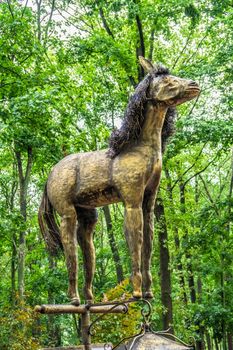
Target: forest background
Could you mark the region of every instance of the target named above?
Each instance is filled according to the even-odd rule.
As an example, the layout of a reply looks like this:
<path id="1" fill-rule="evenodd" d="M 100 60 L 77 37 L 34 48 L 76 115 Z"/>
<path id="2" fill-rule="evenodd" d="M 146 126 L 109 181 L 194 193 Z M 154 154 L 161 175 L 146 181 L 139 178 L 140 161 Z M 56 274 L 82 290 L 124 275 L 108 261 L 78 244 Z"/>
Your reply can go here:
<path id="1" fill-rule="evenodd" d="M 229 0 L 165 0 L 97 0 L 49 0 L 15 1 L 0 1 L 0 195 L 0 350 L 38 349 L 44 346 L 56 346 L 80 343 L 79 319 L 68 316 L 36 316 L 32 309 L 37 304 L 66 302 L 67 276 L 63 255 L 56 259 L 49 257 L 38 228 L 37 213 L 42 192 L 49 172 L 53 165 L 67 154 L 106 148 L 111 130 L 119 125 L 130 94 L 145 74 L 138 64 L 139 55 L 164 64 L 176 75 L 198 81 L 202 90 L 198 99 L 179 107 L 176 131 L 165 152 L 162 179 L 155 210 L 155 234 L 152 272 L 154 277 L 153 328 L 159 330 L 171 327 L 177 336 L 188 342 L 190 336 L 195 338 L 197 349 L 232 350 L 233 320 L 233 235 L 232 228 L 233 154 L 233 98 L 232 93 L 233 63 L 233 3 Z M 97 264 L 94 286 L 96 301 L 127 297 L 130 292 L 129 276 L 130 264 L 123 232 L 123 209 L 121 204 L 99 209 L 99 220 L 95 233 Z M 122 319 L 118 316 L 107 319 L 98 326 L 93 342 L 110 342 L 115 343 L 125 335 L 136 333 L 138 310 L 134 307 L 128 316 Z M 83 276 L 80 268 L 78 285 L 82 286 Z M 79 253 L 80 267 L 82 266 L 82 257 Z"/>

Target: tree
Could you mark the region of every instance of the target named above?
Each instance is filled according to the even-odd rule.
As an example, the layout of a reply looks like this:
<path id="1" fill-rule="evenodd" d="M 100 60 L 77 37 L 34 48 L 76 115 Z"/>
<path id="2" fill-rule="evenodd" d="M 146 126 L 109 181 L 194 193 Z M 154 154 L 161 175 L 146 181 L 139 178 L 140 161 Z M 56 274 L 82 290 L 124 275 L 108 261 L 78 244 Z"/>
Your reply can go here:
<path id="1" fill-rule="evenodd" d="M 139 66 L 137 58 L 139 54 L 166 65 L 176 74 L 198 80 L 202 87 L 202 93 L 197 101 L 180 107 L 176 133 L 170 141 L 164 156 L 164 170 L 160 190 L 160 225 L 155 225 L 159 240 L 155 239 L 153 263 L 154 286 L 155 294 L 153 321 L 160 329 L 168 304 L 158 296 L 171 294 L 174 332 L 184 340 L 193 334 L 200 349 L 204 341 L 208 346 L 208 350 L 232 348 L 232 178 L 232 70 L 230 65 L 232 54 L 232 6 L 229 1 L 217 2 L 213 0 L 195 2 L 188 0 L 176 2 L 127 0 L 99 1 L 80 0 L 76 2 L 36 0 L 32 7 L 15 1 L 1 2 L 0 7 L 0 77 L 1 169 L 0 173 L 1 231 L 0 249 L 1 281 L 1 307 L 0 316 L 5 318 L 0 327 L 2 347 L 12 350 L 23 345 L 19 332 L 14 332 L 15 337 L 10 340 L 5 326 L 14 318 L 14 310 L 5 309 L 10 304 L 14 305 L 18 299 L 17 288 L 28 304 L 46 303 L 49 299 L 59 303 L 64 302 L 66 293 L 66 272 L 63 259 L 59 257 L 55 263 L 50 261 L 39 235 L 36 216 L 42 189 L 52 165 L 66 155 L 75 152 L 106 148 L 111 129 L 119 126 L 129 95 L 144 73 Z M 95 231 L 95 242 L 97 257 L 97 270 L 95 282 L 96 300 L 102 300 L 103 293 L 116 286 L 116 268 L 120 266 L 127 277 L 130 269 L 125 242 L 122 232 L 122 207 L 114 205 L 110 210 L 111 218 L 106 226 L 103 210 L 99 211 L 100 219 Z M 64 344 L 77 342 L 76 329 L 69 334 L 63 331 L 71 322 L 66 316 L 55 320 L 40 319 L 41 326 L 51 330 L 50 335 L 46 332 L 35 331 L 31 316 L 27 316 L 30 321 L 25 329 L 25 341 L 30 349 L 30 334 L 40 339 L 40 344 L 59 343 Z M 166 276 L 166 272 L 170 272 L 171 286 L 163 287 L 156 275 Z M 159 273 L 159 243 L 162 252 L 166 252 L 167 262 Z M 108 239 L 114 247 L 118 246 L 119 254 L 115 258 Z M 53 329 L 58 329 L 60 340 L 52 337 Z M 19 331 L 22 325 L 17 317 L 14 327 Z M 83 277 L 80 273 L 78 285 L 82 285 Z M 116 289 L 125 293 L 119 285 Z M 121 274 L 118 270 L 118 281 Z"/>

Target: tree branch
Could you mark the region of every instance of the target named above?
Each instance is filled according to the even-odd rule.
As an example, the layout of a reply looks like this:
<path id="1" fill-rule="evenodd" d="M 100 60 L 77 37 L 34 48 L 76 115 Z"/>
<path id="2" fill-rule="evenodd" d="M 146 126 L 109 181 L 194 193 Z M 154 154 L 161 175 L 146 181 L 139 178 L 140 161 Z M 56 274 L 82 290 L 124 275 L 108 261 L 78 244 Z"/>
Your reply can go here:
<path id="1" fill-rule="evenodd" d="M 217 207 L 209 191 L 206 183 L 201 175 L 202 174 L 199 174 L 199 178 L 200 178 L 203 184 L 205 191 L 210 202 L 212 204 L 215 211 L 218 216 L 219 214 L 219 212 Z"/>
<path id="2" fill-rule="evenodd" d="M 152 61 L 153 58 L 154 44 L 155 28 L 152 28 L 150 37 L 149 42 L 150 40 L 150 45 L 148 58 Z"/>
<path id="3" fill-rule="evenodd" d="M 6 67 L 4 67 L 4 66 L 0 64 L 0 67 L 14 74 L 20 78 L 22 78 L 20 74 L 17 73 L 17 72 L 10 68 Z"/>
<path id="4" fill-rule="evenodd" d="M 138 32 L 138 39 L 136 49 L 136 54 L 137 60 L 139 56 L 141 56 L 145 57 L 145 47 L 143 31 L 142 24 L 141 20 L 138 13 L 135 16 L 136 23 Z M 140 66 L 138 66 L 138 82 L 139 82 L 143 79 L 144 75 L 144 69 Z M 136 0 L 134 0 L 134 4 L 137 5 L 138 5 L 140 1 Z"/>
<path id="5" fill-rule="evenodd" d="M 101 8 L 103 7 L 99 8 L 99 13 L 102 20 L 103 25 L 105 29 L 109 36 L 110 35 L 114 40 L 114 36 L 108 24 L 104 15 L 103 8 Z"/>
<path id="6" fill-rule="evenodd" d="M 48 21 L 45 28 L 44 44 L 44 48 L 45 47 L 47 42 L 48 36 L 48 32 L 49 26 L 51 22 L 53 14 L 55 7 L 55 0 L 52 0 L 52 4 L 50 13 Z"/>
<path id="7" fill-rule="evenodd" d="M 23 169 L 22 165 L 21 152 L 19 151 L 15 151 L 15 153 L 17 164 L 19 174 L 19 178 L 21 185 L 23 184 L 24 180 Z"/>
<path id="8" fill-rule="evenodd" d="M 233 192 L 233 147 L 232 149 L 232 156 L 230 169 L 231 171 L 231 177 L 229 190 L 228 199 L 228 213 L 229 219 L 227 223 L 228 233 L 229 234 L 230 234 L 232 219 L 232 205 L 231 201 Z"/>
<path id="9" fill-rule="evenodd" d="M 206 29 L 206 33 L 199 42 L 196 49 L 188 58 L 183 60 L 182 63 L 182 65 L 187 65 L 187 64 L 197 53 L 204 40 L 207 38 L 210 32 L 211 27 L 212 29 L 213 24 L 211 25 Z"/>
<path id="10" fill-rule="evenodd" d="M 171 191 L 172 191 L 178 182 L 182 179 L 185 174 L 195 166 L 196 162 L 199 158 L 202 153 L 205 146 L 206 146 L 206 142 L 203 146 L 195 159 L 194 163 L 187 169 L 185 170 L 183 174 L 179 176 L 179 177 L 171 187 Z"/>
<path id="11" fill-rule="evenodd" d="M 99 13 L 102 20 L 103 25 L 105 29 L 109 36 L 110 36 L 115 40 L 114 36 L 108 24 L 104 15 L 103 8 L 99 8 Z M 133 76 L 127 74 L 129 79 L 132 86 L 135 87 L 136 85 L 136 83 L 133 77 Z"/>
<path id="12" fill-rule="evenodd" d="M 28 156 L 26 170 L 24 176 L 23 169 L 21 152 L 15 150 L 15 154 L 17 162 L 18 171 L 21 190 L 23 189 L 25 192 L 27 189 L 27 188 L 29 181 L 31 171 L 33 162 L 32 154 L 32 150 L 31 146 L 28 146 L 28 151 L 27 149 Z"/>
<path id="13" fill-rule="evenodd" d="M 219 154 L 222 149 L 218 152 L 217 152 L 216 156 L 212 159 L 213 160 L 209 162 L 204 168 L 188 178 L 184 183 L 184 185 L 185 187 L 187 183 L 194 177 L 199 175 L 207 169 L 215 160 Z"/>
<path id="14" fill-rule="evenodd" d="M 10 1 L 11 0 L 7 0 L 8 7 L 12 17 L 14 20 L 14 16 L 13 12 Z"/>
<path id="15" fill-rule="evenodd" d="M 136 21 L 138 30 L 140 46 L 138 48 L 138 52 L 137 50 L 138 56 L 140 55 L 144 57 L 145 55 L 145 48 L 143 32 L 142 25 L 139 15 L 137 13 L 136 17 Z"/>
<path id="16" fill-rule="evenodd" d="M 187 117 L 191 116 L 192 113 L 194 109 L 195 108 L 200 96 L 200 92 L 199 95 L 195 98 L 194 103 L 193 103 L 191 108 L 187 116 Z"/>
<path id="17" fill-rule="evenodd" d="M 56 9 L 61 17 L 65 19 L 67 23 L 71 25 L 81 31 L 86 32 L 86 33 L 91 34 L 91 32 L 89 30 L 78 27 L 78 26 L 64 16 L 61 11 L 57 8 Z M 66 10 L 65 12 L 69 14 Z"/>
<path id="18" fill-rule="evenodd" d="M 229 192 L 229 199 L 231 199 L 233 191 L 233 147 L 232 149 L 232 153 L 231 168 L 231 173 L 232 171 L 231 178 Z"/>
<path id="19" fill-rule="evenodd" d="M 40 22 L 41 16 L 41 8 L 42 0 L 36 0 L 37 8 L 37 28 L 38 32 L 37 35 L 38 41 L 41 42 L 41 20 Z"/>
<path id="20" fill-rule="evenodd" d="M 192 34 L 192 32 L 191 30 L 188 36 L 184 46 L 181 51 L 179 55 L 176 59 L 173 65 L 172 69 L 174 69 L 177 63 L 182 56 L 188 45 Z"/>
<path id="21" fill-rule="evenodd" d="M 23 9 L 21 17 L 22 20 L 23 17 L 28 4 L 28 0 L 26 0 L 26 2 Z"/>
<path id="22" fill-rule="evenodd" d="M 30 54 L 26 56 L 23 60 L 18 63 L 21 65 L 23 63 L 32 56 L 32 53 L 30 53 Z"/>
<path id="23" fill-rule="evenodd" d="M 5 86 L 10 85 L 17 84 L 17 80 L 16 82 L 5 83 L 0 85 L 0 88 L 4 88 Z"/>
<path id="24" fill-rule="evenodd" d="M 30 146 L 28 146 L 28 150 L 27 151 L 28 155 L 27 164 L 25 175 L 25 179 L 26 185 L 27 186 L 29 179 L 32 167 L 33 161 L 32 147 Z"/>

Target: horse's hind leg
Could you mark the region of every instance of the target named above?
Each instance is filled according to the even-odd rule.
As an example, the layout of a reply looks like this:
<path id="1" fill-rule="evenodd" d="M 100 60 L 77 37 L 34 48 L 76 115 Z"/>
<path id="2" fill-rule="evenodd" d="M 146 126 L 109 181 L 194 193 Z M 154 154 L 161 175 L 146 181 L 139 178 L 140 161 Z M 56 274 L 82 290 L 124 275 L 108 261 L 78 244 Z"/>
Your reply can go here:
<path id="1" fill-rule="evenodd" d="M 154 210 L 156 194 L 159 182 L 160 176 L 160 171 L 154 178 L 153 190 L 149 191 L 146 191 L 144 195 L 143 206 L 143 218 L 144 224 L 143 235 L 142 258 L 142 265 L 143 287 L 143 294 L 144 298 L 153 298 L 153 293 L 151 288 L 152 284 L 152 277 L 150 269 L 151 269 L 151 261 L 153 245 L 154 227 Z"/>
<path id="2" fill-rule="evenodd" d="M 81 248 L 83 255 L 83 259 L 85 279 L 84 294 L 86 301 L 93 302 L 92 284 L 95 270 L 95 251 L 93 241 L 93 233 L 98 217 L 96 209 L 86 209 L 78 207 L 76 209 L 78 217 L 78 221 L 79 225 L 78 227 L 77 234 L 78 242 Z"/>
<path id="3" fill-rule="evenodd" d="M 132 269 L 132 275 L 131 279 L 133 287 L 133 297 L 138 298 L 142 298 L 142 289 L 141 260 L 142 237 L 143 225 L 143 220 L 142 209 L 140 205 L 136 206 L 131 204 L 131 205 L 125 203 L 125 212 L 124 229 L 131 257 Z"/>
<path id="4" fill-rule="evenodd" d="M 153 244 L 154 224 L 154 200 L 155 202 L 154 196 L 145 195 L 143 203 L 144 228 L 143 233 L 142 257 L 142 264 L 143 298 L 153 298 L 153 293 L 151 289 L 152 282 L 152 278 L 150 270 L 151 266 L 151 260 Z"/>
<path id="5" fill-rule="evenodd" d="M 78 265 L 77 258 L 77 240 L 76 233 L 77 221 L 77 217 L 76 212 L 74 207 L 68 204 L 63 211 L 63 214 L 61 220 L 61 237 L 65 255 L 67 268 L 68 272 L 69 282 L 68 294 L 71 299 L 71 303 L 75 305 L 80 305 L 80 300 L 77 288 L 77 272 L 78 268 L 77 263 Z"/>

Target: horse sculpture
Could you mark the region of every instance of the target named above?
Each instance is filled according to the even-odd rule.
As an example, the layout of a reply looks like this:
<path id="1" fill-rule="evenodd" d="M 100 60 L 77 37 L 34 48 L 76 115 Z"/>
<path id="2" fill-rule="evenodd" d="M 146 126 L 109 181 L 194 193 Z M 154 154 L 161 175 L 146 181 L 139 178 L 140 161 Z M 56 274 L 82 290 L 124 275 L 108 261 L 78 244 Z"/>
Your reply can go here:
<path id="1" fill-rule="evenodd" d="M 150 271 L 153 235 L 153 216 L 156 193 L 159 185 L 162 163 L 162 145 L 170 134 L 174 120 L 175 107 L 198 96 L 200 90 L 196 82 L 172 76 L 167 69 L 160 65 L 156 66 L 144 58 L 140 57 L 140 63 L 148 74 L 138 86 L 129 101 L 121 128 L 114 131 L 111 136 L 108 150 L 81 153 L 69 155 L 56 164 L 49 176 L 44 192 L 39 211 L 39 222 L 41 230 L 50 252 L 55 254 L 58 248 L 64 249 L 69 279 L 69 286 L 68 293 L 72 304 L 79 305 L 80 301 L 77 286 L 77 240 L 83 253 L 85 279 L 84 294 L 87 301 L 93 301 L 92 284 L 95 267 L 95 252 L 93 244 L 93 232 L 97 219 L 97 212 L 96 208 L 118 202 L 123 202 L 125 210 L 124 217 L 124 230 L 131 257 L 132 273 L 131 279 L 134 298 L 152 298 L 153 294 L 151 288 L 152 280 Z M 61 218 L 60 231 L 55 219 L 55 210 Z"/>

